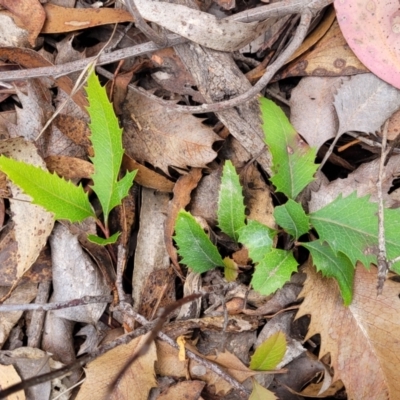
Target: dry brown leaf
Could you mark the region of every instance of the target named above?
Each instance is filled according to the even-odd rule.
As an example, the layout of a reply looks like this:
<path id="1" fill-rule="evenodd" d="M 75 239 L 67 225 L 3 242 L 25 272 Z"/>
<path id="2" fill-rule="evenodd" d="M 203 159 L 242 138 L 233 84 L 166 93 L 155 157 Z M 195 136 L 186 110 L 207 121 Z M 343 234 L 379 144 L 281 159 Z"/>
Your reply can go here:
<path id="1" fill-rule="evenodd" d="M 16 371 L 13 365 L 0 365 L 0 391 L 8 387 L 21 382 L 21 378 Z M 25 394 L 23 390 L 21 390 L 7 397 L 7 400 L 26 400 Z"/>
<path id="2" fill-rule="evenodd" d="M 181 270 L 178 261 L 177 251 L 173 244 L 172 236 L 175 229 L 175 222 L 179 211 L 187 206 L 191 200 L 190 195 L 192 191 L 196 187 L 202 176 L 202 172 L 200 168 L 194 168 L 187 174 L 180 177 L 176 183 L 173 190 L 174 195 L 173 199 L 169 202 L 166 221 L 164 227 L 164 238 L 167 251 L 177 271 L 181 274 Z"/>
<path id="3" fill-rule="evenodd" d="M 200 119 L 188 114 L 166 112 L 165 107 L 129 89 L 126 101 L 123 120 L 124 130 L 124 148 L 130 157 L 142 163 L 147 162 L 163 170 L 167 175 L 169 166 L 184 170 L 189 166 L 203 168 L 216 157 L 216 153 L 212 148 L 213 143 L 220 139 L 211 128 L 204 125 Z"/>
<path id="4" fill-rule="evenodd" d="M 176 385 L 170 387 L 159 395 L 156 400 L 172 400 L 170 399 L 179 400 L 198 400 L 205 385 L 205 383 L 200 381 L 193 380 L 189 381 L 178 382 Z"/>
<path id="5" fill-rule="evenodd" d="M 17 25 L 28 32 L 28 39 L 31 46 L 34 47 L 36 43 L 36 39 L 41 30 L 45 20 L 45 13 L 42 6 L 38 0 L 0 0 L 0 5 L 7 9 Z"/>
<path id="6" fill-rule="evenodd" d="M 123 169 L 130 171 L 137 170 L 137 174 L 135 177 L 135 182 L 145 187 L 157 190 L 161 192 L 172 192 L 175 183 L 171 181 L 160 174 L 152 170 L 137 162 L 126 154 L 124 154 L 122 164 Z"/>
<path id="7" fill-rule="evenodd" d="M 400 321 L 398 317 L 400 310 L 400 284 L 390 280 L 386 280 L 382 295 L 376 296 L 377 269 L 372 266 L 369 272 L 361 265 L 357 265 L 354 283 L 354 292 L 352 304 L 348 307 L 344 306 L 336 282 L 332 279 L 324 278 L 312 268 L 306 267 L 307 279 L 300 295 L 304 300 L 300 307 L 297 317 L 310 314 L 311 320 L 307 338 L 319 333 L 321 337 L 321 345 L 320 356 L 330 353 L 332 365 L 334 369 L 334 380 L 341 379 L 346 387 L 348 399 L 383 400 L 400 398 L 400 381 L 398 377 L 398 371 L 400 348 Z"/>
<path id="8" fill-rule="evenodd" d="M 50 172 L 56 172 L 60 176 L 68 180 L 77 179 L 79 180 L 83 178 L 89 179 L 94 172 L 93 164 L 87 161 L 78 158 L 65 156 L 54 156 L 45 157 L 46 166 Z"/>
<path id="9" fill-rule="evenodd" d="M 314 47 L 292 62 L 288 66 L 279 76 L 276 80 L 294 76 L 337 76 L 352 75 L 366 72 L 370 72 L 357 58 L 347 44 L 336 21 L 335 21 L 327 33 Z"/>
<path id="10" fill-rule="evenodd" d="M 113 8 L 80 8 L 66 8 L 51 4 L 44 4 L 44 9 L 46 13 L 46 20 L 41 33 L 63 33 L 85 29 L 101 25 L 128 22 L 133 22 L 133 18 L 129 12 L 125 10 Z"/>
<path id="11" fill-rule="evenodd" d="M 111 388 L 110 385 L 117 376 L 134 353 L 140 349 L 147 337 L 148 336 L 142 336 L 133 340 L 128 345 L 121 345 L 106 353 L 87 365 L 85 369 L 86 375 L 86 379 L 78 393 L 77 400 L 89 400 L 93 399 L 100 400 L 147 400 L 150 389 L 157 385 L 155 377 L 154 363 L 157 361 L 156 346 L 153 342 L 145 354 L 132 363 L 121 379 L 119 379 L 114 389 L 110 392 Z"/>

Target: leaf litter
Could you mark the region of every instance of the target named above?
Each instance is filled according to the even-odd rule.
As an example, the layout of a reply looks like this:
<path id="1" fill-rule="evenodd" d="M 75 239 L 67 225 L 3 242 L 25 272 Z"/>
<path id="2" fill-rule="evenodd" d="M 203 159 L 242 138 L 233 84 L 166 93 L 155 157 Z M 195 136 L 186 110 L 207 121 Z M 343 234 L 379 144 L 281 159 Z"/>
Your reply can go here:
<path id="1" fill-rule="evenodd" d="M 348 15 L 348 2 L 334 2 L 340 31 L 330 1 L 304 2 L 303 6 L 259 3 L 251 10 L 238 3 L 229 11 L 216 1 L 210 8 L 155 2 L 153 9 L 144 1 L 136 1 L 139 17 L 119 6 L 75 8 L 74 2 L 51 1 L 46 4 L 21 0 L 17 8 L 7 1 L 1 2 L 0 17 L 8 38 L 0 50 L 0 106 L 1 134 L 0 153 L 37 164 L 85 188 L 93 206 L 88 215 L 100 214 L 99 199 L 113 232 L 122 231 L 121 242 L 101 249 L 87 242 L 86 233 L 99 234 L 92 220 L 86 224 L 57 223 L 54 229 L 54 216 L 31 204 L 28 197 L 3 179 L 2 190 L 6 197 L 0 208 L 4 225 L 0 234 L 1 282 L 0 367 L 8 356 L 15 371 L 0 374 L 0 391 L 19 379 L 28 379 L 23 367 L 27 358 L 13 349 L 32 349 L 24 343 L 52 353 L 52 358 L 69 365 L 86 352 L 91 353 L 124 334 L 142 332 L 140 336 L 85 365 L 86 382 L 72 390 L 77 398 L 107 398 L 110 389 L 117 398 L 189 398 L 220 399 L 240 395 L 247 398 L 288 398 L 304 389 L 321 397 L 342 396 L 349 398 L 398 398 L 395 373 L 398 368 L 396 315 L 398 284 L 391 274 L 380 296 L 376 297 L 376 261 L 378 236 L 377 187 L 381 126 L 390 116 L 389 141 L 397 153 L 396 137 L 400 130 L 395 112 L 399 109 L 396 54 L 388 49 L 399 47 L 393 41 L 397 15 L 394 2 L 374 1 Z M 69 95 L 79 72 L 109 39 L 114 23 L 118 23 L 108 52 L 100 55 L 101 64 L 117 78 L 124 73 L 124 88 L 111 79 L 107 85 L 108 99 L 114 102 L 124 133 L 124 149 L 113 149 L 102 140 L 91 149 L 85 94 L 81 89 L 35 144 L 36 137 L 64 97 Z M 296 20 L 289 16 L 306 12 L 306 5 L 321 11 L 313 32 L 275 78 L 266 88 L 276 106 L 265 124 L 267 148 L 264 144 L 258 102 L 254 100 L 229 110 L 222 110 L 223 102 L 249 90 L 246 72 L 252 79 L 282 55 L 290 37 L 295 37 Z M 386 243 L 389 260 L 397 256 L 399 155 L 390 156 L 383 175 L 383 194 Z M 249 369 L 262 341 L 275 332 L 288 344 L 279 370 L 267 375 Z M 174 310 L 162 329 L 175 341 L 186 342 L 187 356 L 180 356 L 163 335 L 154 342 L 158 331 L 140 318 L 154 319 L 183 296 L 201 292 L 203 297 Z M 82 370 L 75 368 L 69 376 L 25 389 L 25 396 L 36 399 L 55 399 L 55 388 L 70 388 L 82 377 Z M 110 173 L 119 197 L 103 192 L 98 180 L 90 181 L 94 169 Z M 181 114 L 178 107 L 221 101 L 221 108 L 215 113 Z M 323 159 L 332 140 L 336 141 L 333 154 L 320 172 L 308 162 Z M 133 189 L 118 186 L 127 172 L 139 169 Z M 367 13 L 374 36 L 363 29 L 355 30 L 361 12 Z M 228 159 L 238 179 L 233 188 L 222 169 Z M 274 117 L 290 113 L 292 126 L 274 127 Z M 46 256 L 52 272 L 52 286 L 44 263 L 47 241 L 51 247 L 51 257 Z M 92 121 L 101 131 L 113 118 L 95 119 L 90 109 Z M 311 226 L 317 230 L 319 241 L 304 241 Z M 191 225 L 192 236 L 179 235 L 179 224 Z M 308 275 L 300 296 L 301 274 L 293 273 L 299 266 Z M 129 313 L 120 310 L 119 303 L 135 298 Z M 29 318 L 23 311 L 33 300 L 38 307 Z M 284 140 L 286 148 L 282 154 L 274 154 L 274 146 Z M 177 250 L 185 246 L 191 259 L 177 257 Z M 162 29 L 145 28 L 139 15 Z M 161 51 L 149 42 L 166 43 L 173 46 Z M 218 222 L 219 208 L 233 210 Z M 203 274 L 187 270 L 200 261 Z M 95 295 L 102 297 L 94 304 L 83 303 Z M 129 196 L 115 211 L 110 209 L 125 196 Z M 144 353 L 127 366 L 136 350 Z M 37 180 L 33 174 L 25 171 L 25 180 Z M 39 304 L 55 307 L 45 314 Z M 1 312 L 1 307 L 15 305 L 11 312 Z M 377 16 L 385 18 L 381 27 L 375 23 Z M 288 168 L 275 169 L 278 159 Z M 51 362 L 40 373 L 55 369 Z M 58 309 L 63 301 L 74 307 Z M 325 278 L 312 265 L 322 266 Z M 260 355 L 270 364 L 268 352 Z M 301 308 L 295 321 L 293 309 Z M 222 181 L 223 200 L 218 201 Z M 108 303 L 111 291 L 115 302 Z M 143 336 L 147 328 L 153 336 Z"/>

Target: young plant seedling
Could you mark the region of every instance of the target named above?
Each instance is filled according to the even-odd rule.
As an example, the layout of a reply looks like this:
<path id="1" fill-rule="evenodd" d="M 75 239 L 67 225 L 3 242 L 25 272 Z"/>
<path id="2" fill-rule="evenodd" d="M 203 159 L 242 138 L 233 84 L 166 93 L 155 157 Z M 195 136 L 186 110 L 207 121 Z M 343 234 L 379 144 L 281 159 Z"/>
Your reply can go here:
<path id="1" fill-rule="evenodd" d="M 265 141 L 272 156 L 273 164 L 271 182 L 275 185 L 277 192 L 283 193 L 287 198 L 287 202 L 274 210 L 274 217 L 277 224 L 288 235 L 292 238 L 293 248 L 289 250 L 273 248 L 273 237 L 279 233 L 256 221 L 246 220 L 242 191 L 237 174 L 229 160 L 225 162 L 221 183 L 217 215 L 220 229 L 234 240 L 245 245 L 256 267 L 251 282 L 254 289 L 265 295 L 269 295 L 284 285 L 299 265 L 293 254 L 294 248 L 301 246 L 309 251 L 314 265 L 324 276 L 334 278 L 337 282 L 345 305 L 349 305 L 352 301 L 355 266 L 358 260 L 367 268 L 373 263 L 377 264 L 378 232 L 377 204 L 369 201 L 369 196 L 358 198 L 355 191 L 344 199 L 341 195 L 331 203 L 314 212 L 307 214 L 300 203 L 296 202 L 296 197 L 313 179 L 318 166 L 314 161 L 317 152 L 301 140 L 281 109 L 269 100 L 262 98 L 260 101 Z M 195 271 L 201 273 L 216 267 L 232 268 L 232 260 L 222 260 L 216 247 L 189 213 L 181 210 L 177 217 L 175 229 L 175 239 L 182 262 Z M 388 259 L 395 259 L 400 253 L 397 228 L 400 222 L 400 209 L 385 209 L 385 238 Z M 318 239 L 309 241 L 312 236 L 307 234 L 312 228 L 318 233 Z M 400 273 L 400 261 L 390 267 L 395 272 Z"/>
<path id="2" fill-rule="evenodd" d="M 101 245 L 113 243 L 118 239 L 118 232 L 110 236 L 108 221 L 110 211 L 119 204 L 127 195 L 137 171 L 127 172 L 123 178 L 118 180 L 123 155 L 122 138 L 122 132 L 112 106 L 107 97 L 106 91 L 101 85 L 93 70 L 88 75 L 86 91 L 89 104 L 88 111 L 91 121 L 90 126 L 91 134 L 90 139 L 93 146 L 94 156 L 91 160 L 94 166 L 93 183 L 92 189 L 99 199 L 103 212 L 103 221 L 98 219 L 82 186 L 78 186 L 58 176 L 35 166 L 9 158 L 3 155 L 0 156 L 0 170 L 4 172 L 13 183 L 17 185 L 27 194 L 32 197 L 32 202 L 53 213 L 56 220 L 68 220 L 72 222 L 79 222 L 89 217 L 93 217 L 105 236 L 104 238 L 93 235 L 88 236 L 89 240 Z"/>

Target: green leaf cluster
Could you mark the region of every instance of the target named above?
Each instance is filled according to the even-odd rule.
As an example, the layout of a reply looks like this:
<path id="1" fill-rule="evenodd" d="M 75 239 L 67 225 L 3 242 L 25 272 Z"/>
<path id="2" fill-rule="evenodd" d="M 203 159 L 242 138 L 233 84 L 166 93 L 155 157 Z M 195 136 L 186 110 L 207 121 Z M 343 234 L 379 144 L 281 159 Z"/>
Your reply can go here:
<path id="1" fill-rule="evenodd" d="M 110 236 L 108 229 L 108 219 L 110 211 L 116 206 L 120 204 L 123 198 L 127 195 L 137 171 L 127 173 L 122 179 L 118 180 L 123 155 L 122 138 L 122 133 L 111 104 L 108 100 L 105 89 L 101 85 L 93 70 L 88 77 L 86 90 L 89 103 L 88 112 L 90 117 L 91 139 L 95 155 L 92 159 L 95 171 L 92 177 L 94 183 L 93 189 L 99 200 L 103 210 L 104 224 L 96 218 L 87 194 L 81 185 L 77 186 L 71 182 L 38 167 L 22 162 L 14 160 L 3 155 L 0 158 L 0 170 L 7 174 L 8 178 L 17 185 L 27 194 L 32 197 L 32 202 L 43 207 L 48 211 L 54 213 L 55 219 L 64 219 L 73 222 L 79 222 L 89 217 L 93 217 L 105 233 L 106 238 L 91 235 L 87 238 L 96 243 L 102 245 L 113 243 L 117 240 L 119 233 Z"/>
<path id="2" fill-rule="evenodd" d="M 224 165 L 218 204 L 218 227 L 234 240 L 242 244 L 248 249 L 249 255 L 255 264 L 255 270 L 251 283 L 254 289 L 265 295 L 272 293 L 283 286 L 297 268 L 298 264 L 293 254 L 293 246 L 302 246 L 309 251 L 315 266 L 324 276 L 334 278 L 337 282 L 345 304 L 350 305 L 352 298 L 355 265 L 359 260 L 366 267 L 377 262 L 378 232 L 377 204 L 370 202 L 368 196 L 359 198 L 353 193 L 345 198 L 341 196 L 323 208 L 308 215 L 295 199 L 312 180 L 318 166 L 314 162 L 315 150 L 308 147 L 299 137 L 281 109 L 268 99 L 262 98 L 260 102 L 265 140 L 272 155 L 274 175 L 270 178 L 277 190 L 285 195 L 288 199 L 285 204 L 275 207 L 274 216 L 276 222 L 292 239 L 292 249 L 284 250 L 273 248 L 273 239 L 277 232 L 256 221 L 246 220 L 242 190 L 237 173 L 229 160 Z M 385 214 L 385 236 L 388 259 L 393 259 L 400 254 L 400 242 L 398 238 L 398 227 L 400 223 L 400 209 L 386 209 Z M 206 255 L 204 250 L 202 256 L 192 257 L 190 267 L 198 273 L 221 265 L 220 257 L 217 261 L 205 263 Z M 179 248 L 178 252 L 183 258 L 183 264 L 188 257 L 187 253 L 194 250 L 187 241 L 185 249 L 179 244 L 190 234 L 177 223 L 175 239 Z M 203 241 L 207 241 L 207 247 L 215 258 L 218 252 L 216 247 L 200 227 Z M 318 233 L 318 240 L 311 241 L 307 234 L 312 228 Z M 400 261 L 392 266 L 393 271 L 400 272 Z"/>

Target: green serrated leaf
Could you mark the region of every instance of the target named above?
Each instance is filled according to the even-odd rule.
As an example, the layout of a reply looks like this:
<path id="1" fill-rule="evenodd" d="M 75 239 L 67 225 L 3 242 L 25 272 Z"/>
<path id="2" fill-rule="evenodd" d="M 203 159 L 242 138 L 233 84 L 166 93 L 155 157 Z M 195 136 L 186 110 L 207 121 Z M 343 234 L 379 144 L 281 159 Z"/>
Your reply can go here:
<path id="1" fill-rule="evenodd" d="M 353 264 L 359 261 L 369 268 L 370 263 L 376 262 L 376 258 L 378 242 L 378 231 L 377 204 L 369 201 L 369 196 L 358 198 L 356 192 L 355 192 L 344 198 L 341 195 L 331 203 L 319 210 L 310 214 L 310 221 L 317 231 L 320 239 L 328 243 L 335 253 L 340 252 L 346 254 Z"/>
<path id="2" fill-rule="evenodd" d="M 219 194 L 217 215 L 218 219 L 218 225 L 220 229 L 234 240 L 238 241 L 238 230 L 245 225 L 245 212 L 244 199 L 241 186 L 239 181 L 239 177 L 231 161 L 227 160 L 224 165 Z"/>
<path id="3" fill-rule="evenodd" d="M 120 232 L 117 232 L 111 236 L 107 238 L 103 238 L 95 235 L 88 235 L 87 237 L 90 242 L 103 246 L 105 246 L 109 244 L 114 244 L 118 239 L 120 235 Z"/>
<path id="4" fill-rule="evenodd" d="M 199 224 L 198 224 L 193 216 L 188 212 L 181 210 L 178 214 L 175 225 L 175 234 L 174 239 L 178 246 L 178 253 L 182 258 L 182 263 L 185 264 L 194 271 L 198 273 L 202 273 L 219 266 L 224 267 L 223 261 L 216 247 L 211 241 Z"/>
<path id="5" fill-rule="evenodd" d="M 385 237 L 387 256 L 388 260 L 392 260 L 400 255 L 400 242 L 399 238 L 400 222 L 400 207 L 395 209 L 384 209 L 384 217 Z M 396 273 L 400 274 L 400 262 L 396 262 L 398 263 L 393 264 L 391 268 Z"/>
<path id="6" fill-rule="evenodd" d="M 0 170 L 7 174 L 7 176 L 27 194 L 32 197 L 33 203 L 41 206 L 50 212 L 54 213 L 55 219 L 64 219 L 73 222 L 78 222 L 90 217 L 96 217 L 89 202 L 87 192 L 86 194 L 81 186 L 75 186 L 72 182 L 67 181 L 55 174 L 53 174 L 38 167 L 8 158 L 3 155 L 0 158 Z"/>
<path id="7" fill-rule="evenodd" d="M 93 71 L 88 78 L 88 84 L 86 89 L 89 105 L 88 110 L 91 120 L 90 126 L 91 134 L 90 139 L 93 145 L 95 155 L 91 159 L 93 163 L 95 171 L 92 177 L 94 183 L 93 189 L 100 201 L 104 215 L 105 226 L 108 227 L 108 217 L 111 210 L 116 206 L 120 204 L 122 200 L 128 193 L 136 173 L 136 171 L 129 172 L 118 182 L 118 176 L 120 169 L 124 150 L 122 146 L 122 132 L 112 106 L 107 97 L 106 91 L 101 85 L 96 75 Z"/>
<path id="8" fill-rule="evenodd" d="M 317 270 L 323 274 L 324 276 L 333 278 L 337 281 L 343 299 L 346 306 L 350 305 L 352 300 L 353 288 L 355 269 L 354 265 L 346 255 L 340 252 L 336 254 L 327 243 L 323 243 L 319 240 L 308 243 L 301 243 L 301 245 L 309 250 L 314 264 Z"/>
<path id="9" fill-rule="evenodd" d="M 284 332 L 278 331 L 265 340 L 256 350 L 252 357 L 250 363 L 250 369 L 258 371 L 269 371 L 274 370 L 277 366 L 282 360 L 286 352 L 286 338 Z"/>
<path id="10" fill-rule="evenodd" d="M 310 223 L 309 218 L 300 204 L 291 199 L 289 199 L 285 205 L 275 207 L 274 213 L 274 217 L 277 224 L 283 228 L 286 232 L 293 236 L 297 239 L 302 235 L 308 232 L 310 228 Z"/>
<path id="11" fill-rule="evenodd" d="M 238 230 L 239 238 L 239 242 L 245 245 L 249 252 L 249 255 L 255 264 L 256 263 L 260 262 L 271 249 L 272 249 L 273 239 L 277 232 L 276 231 L 257 221 L 252 220 L 248 220 L 247 224 Z"/>
<path id="12" fill-rule="evenodd" d="M 261 261 L 256 267 L 255 272 L 253 275 L 251 283 L 255 290 L 264 295 L 268 295 L 275 292 L 276 290 L 281 288 L 290 278 L 291 274 L 297 270 L 298 263 L 293 256 L 292 252 L 278 249 L 272 249 Z"/>
<path id="13" fill-rule="evenodd" d="M 238 275 L 239 268 L 238 267 L 237 263 L 232 259 L 228 257 L 223 258 L 224 268 L 224 275 L 225 279 L 229 282 L 231 282 L 235 281 Z"/>
<path id="14" fill-rule="evenodd" d="M 262 386 L 254 379 L 252 379 L 253 388 L 251 393 L 249 397 L 249 400 L 277 400 L 277 398 L 274 393 Z"/>
<path id="15" fill-rule="evenodd" d="M 273 102 L 265 98 L 261 98 L 260 103 L 263 123 L 262 126 L 265 136 L 265 141 L 272 155 L 274 176 L 270 179 L 276 187 L 278 191 L 283 193 L 288 197 L 294 199 L 308 184 L 314 180 L 313 176 L 318 167 L 314 162 L 316 154 L 316 150 L 310 147 L 300 138 L 282 110 Z"/>

